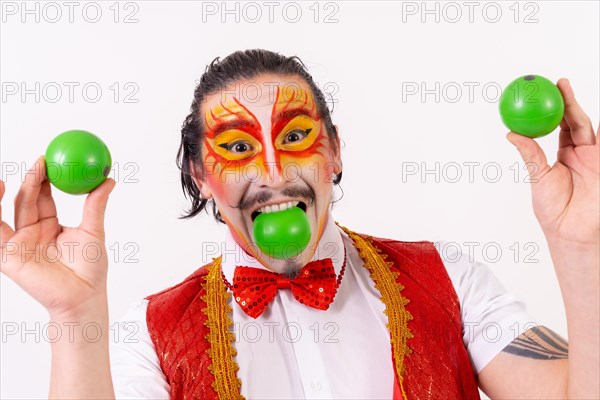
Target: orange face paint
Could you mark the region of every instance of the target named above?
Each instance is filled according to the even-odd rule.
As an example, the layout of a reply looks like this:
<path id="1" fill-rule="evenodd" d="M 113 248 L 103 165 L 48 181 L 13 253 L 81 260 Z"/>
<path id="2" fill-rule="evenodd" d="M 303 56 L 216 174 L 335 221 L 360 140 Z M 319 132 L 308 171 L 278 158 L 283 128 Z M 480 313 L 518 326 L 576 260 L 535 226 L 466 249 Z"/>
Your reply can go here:
<path id="1" fill-rule="evenodd" d="M 235 97 L 225 103 L 221 102 L 205 113 L 206 137 L 205 156 L 204 161 L 208 168 L 208 173 L 212 175 L 220 175 L 227 170 L 234 170 L 253 162 L 262 167 L 262 173 L 267 173 L 265 166 L 266 154 L 265 138 L 271 138 L 275 150 L 274 155 L 275 163 L 281 174 L 281 162 L 295 162 L 311 157 L 318 153 L 325 156 L 320 150 L 325 150 L 327 137 L 321 134 L 322 124 L 311 93 L 298 87 L 277 86 L 276 98 L 272 108 L 270 135 L 261 134 L 262 129 L 256 117 Z"/>

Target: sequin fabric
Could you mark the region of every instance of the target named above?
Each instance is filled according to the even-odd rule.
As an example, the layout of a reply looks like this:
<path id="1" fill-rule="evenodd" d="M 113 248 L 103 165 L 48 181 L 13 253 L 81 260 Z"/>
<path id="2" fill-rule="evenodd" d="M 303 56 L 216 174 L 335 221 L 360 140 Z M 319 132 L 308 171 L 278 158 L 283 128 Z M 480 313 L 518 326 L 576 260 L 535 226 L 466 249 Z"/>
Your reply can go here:
<path id="1" fill-rule="evenodd" d="M 251 267 L 237 266 L 234 273 L 233 284 L 229 286 L 233 292 L 234 299 L 249 317 L 257 318 L 275 297 L 278 289 L 290 289 L 294 297 L 301 303 L 320 310 L 327 310 L 334 298 L 338 287 L 338 282 L 331 258 L 311 262 L 304 266 L 299 272 L 298 276 L 293 279 L 265 270 Z"/>

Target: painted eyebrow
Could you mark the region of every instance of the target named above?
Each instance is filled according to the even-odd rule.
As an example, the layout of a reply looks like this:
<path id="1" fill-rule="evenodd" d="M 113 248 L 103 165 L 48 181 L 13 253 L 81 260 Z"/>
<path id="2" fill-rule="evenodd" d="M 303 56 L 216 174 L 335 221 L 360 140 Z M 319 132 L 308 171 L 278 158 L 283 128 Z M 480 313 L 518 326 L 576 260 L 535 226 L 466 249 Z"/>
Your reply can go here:
<path id="1" fill-rule="evenodd" d="M 274 141 L 281 131 L 291 120 L 297 116 L 302 115 L 306 115 L 313 119 L 319 118 L 318 116 L 314 116 L 314 111 L 305 107 L 302 107 L 284 111 L 275 116 L 273 120 L 272 133 L 272 138 Z"/>
<path id="2" fill-rule="evenodd" d="M 212 140 L 221 133 L 228 130 L 235 129 L 244 131 L 251 134 L 255 130 L 256 126 L 253 122 L 245 120 L 233 120 L 231 121 L 221 121 L 216 123 L 213 128 L 209 129 L 211 135 L 209 136 Z"/>
<path id="3" fill-rule="evenodd" d="M 214 114 L 213 109 L 209 110 L 211 118 L 215 122 L 211 125 L 208 120 L 208 113 L 205 114 L 204 120 L 207 131 L 207 136 L 212 139 L 222 132 L 232 129 L 237 129 L 242 130 L 252 135 L 258 140 L 260 140 L 260 125 L 255 115 L 242 104 L 234 97 L 233 99 L 237 105 L 243 109 L 242 113 L 238 111 L 233 111 L 221 102 L 220 101 L 220 106 L 228 113 L 218 117 Z"/>
<path id="4" fill-rule="evenodd" d="M 280 88 L 278 85 L 275 101 L 273 105 L 271 121 L 271 126 L 272 140 L 275 140 L 287 123 L 298 115 L 306 115 L 316 121 L 320 118 L 320 117 L 315 107 L 315 102 L 309 90 L 304 89 L 304 100 L 301 105 L 297 104 L 301 102 L 301 99 L 297 98 L 298 92 L 294 89 L 293 96 L 285 102 L 279 102 L 279 98 L 281 94 Z M 281 110 L 275 115 L 279 108 Z M 309 102 L 309 94 L 311 102 Z M 289 108 L 291 104 L 293 106 Z"/>

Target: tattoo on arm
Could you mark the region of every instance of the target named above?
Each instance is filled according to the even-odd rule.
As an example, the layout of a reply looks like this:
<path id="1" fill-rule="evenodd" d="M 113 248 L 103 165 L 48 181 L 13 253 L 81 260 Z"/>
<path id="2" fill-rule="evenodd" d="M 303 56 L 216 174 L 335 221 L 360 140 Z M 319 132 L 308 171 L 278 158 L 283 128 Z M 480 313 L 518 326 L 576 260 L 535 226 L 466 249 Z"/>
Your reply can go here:
<path id="1" fill-rule="evenodd" d="M 512 354 L 533 359 L 546 360 L 568 359 L 568 345 L 567 341 L 557 334 L 544 326 L 538 326 L 525 332 L 504 348 L 503 351 Z"/>

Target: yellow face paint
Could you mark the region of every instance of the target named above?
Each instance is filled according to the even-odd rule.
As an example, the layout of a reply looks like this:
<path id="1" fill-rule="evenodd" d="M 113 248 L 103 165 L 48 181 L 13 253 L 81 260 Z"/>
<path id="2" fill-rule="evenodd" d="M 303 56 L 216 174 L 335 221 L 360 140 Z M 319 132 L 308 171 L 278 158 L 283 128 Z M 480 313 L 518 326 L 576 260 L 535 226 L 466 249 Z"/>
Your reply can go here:
<path id="1" fill-rule="evenodd" d="M 310 148 L 320 134 L 320 123 L 305 115 L 299 115 L 291 120 L 282 130 L 275 140 L 275 148 L 284 151 L 291 151 L 295 152 L 304 151 Z"/>
<path id="2" fill-rule="evenodd" d="M 230 161 L 239 161 L 253 157 L 261 151 L 262 145 L 258 140 L 251 135 L 243 131 L 235 129 L 231 129 L 219 134 L 213 139 L 207 138 L 207 141 L 216 154 Z"/>

